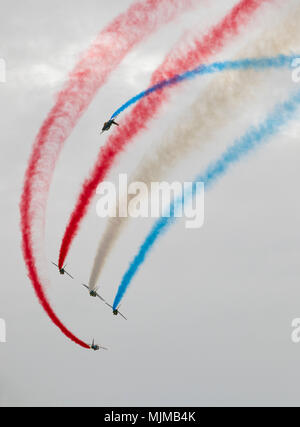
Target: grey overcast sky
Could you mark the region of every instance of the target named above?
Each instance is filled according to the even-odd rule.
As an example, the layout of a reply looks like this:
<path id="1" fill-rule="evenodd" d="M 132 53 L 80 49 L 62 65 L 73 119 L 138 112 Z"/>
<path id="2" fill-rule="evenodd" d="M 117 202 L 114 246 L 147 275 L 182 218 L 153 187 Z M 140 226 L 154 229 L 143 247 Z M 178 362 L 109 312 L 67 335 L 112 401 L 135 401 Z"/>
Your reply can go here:
<path id="1" fill-rule="evenodd" d="M 49 266 L 50 287 L 47 292 L 58 315 L 76 335 L 89 342 L 94 336 L 96 341 L 111 348 L 106 352 L 86 351 L 68 341 L 49 320 L 38 303 L 27 275 L 20 247 L 19 212 L 18 208 L 24 174 L 34 139 L 60 88 L 78 58 L 105 25 L 131 4 L 131 0 L 50 0 L 0 0 L 0 57 L 6 61 L 6 83 L 0 83 L 1 173 L 1 258 L 0 316 L 7 324 L 7 343 L 0 343 L 0 406 L 104 406 L 299 405 L 300 346 L 291 341 L 291 321 L 300 316 L 300 241 L 298 184 L 300 177 L 300 115 L 269 142 L 237 165 L 205 195 L 205 225 L 197 231 L 186 230 L 181 220 L 159 242 L 134 280 L 122 305 L 129 321 L 113 316 L 100 302 L 89 298 L 76 282 L 60 276 Z M 56 260 L 61 236 L 81 183 L 91 167 L 104 138 L 100 139 L 98 129 L 107 117 L 126 100 L 147 87 L 152 73 L 185 32 L 206 30 L 223 16 L 237 1 L 231 0 L 221 1 L 201 1 L 196 11 L 184 14 L 139 45 L 126 57 L 97 95 L 68 140 L 57 165 L 50 195 L 47 220 L 47 255 Z M 286 97 L 297 87 L 287 71 L 270 72 L 251 102 L 246 102 L 240 114 L 235 114 L 225 128 L 219 129 L 207 150 L 187 157 L 171 177 L 189 180 L 220 153 L 218 142 L 228 145 L 251 125 L 264 117 L 273 104 Z M 120 172 L 132 172 L 140 160 L 184 112 L 212 78 L 190 82 L 174 93 L 162 112 L 122 155 L 108 178 L 114 182 Z M 131 221 L 115 248 L 101 279 L 104 297 L 112 301 L 121 276 L 149 228 L 151 221 Z M 73 246 L 68 261 L 68 268 L 80 281 L 88 280 L 97 243 L 107 223 L 96 216 L 94 203 Z M 296 7 L 298 0 L 288 0 L 283 7 L 269 7 L 231 44 L 217 56 L 222 59 L 231 59 L 235 53 L 266 29 L 276 32 L 276 24 Z"/>

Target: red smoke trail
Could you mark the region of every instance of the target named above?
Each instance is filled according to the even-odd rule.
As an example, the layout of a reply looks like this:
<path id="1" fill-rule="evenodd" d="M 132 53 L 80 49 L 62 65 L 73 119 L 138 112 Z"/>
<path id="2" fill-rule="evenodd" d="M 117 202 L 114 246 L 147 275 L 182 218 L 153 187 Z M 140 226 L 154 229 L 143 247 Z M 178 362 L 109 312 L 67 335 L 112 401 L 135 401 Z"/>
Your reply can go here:
<path id="1" fill-rule="evenodd" d="M 48 193 L 56 161 L 64 143 L 83 113 L 87 108 L 98 89 L 104 84 L 108 76 L 116 67 L 133 46 L 138 43 L 165 23 L 169 22 L 188 8 L 197 4 L 197 0 L 148 0 L 134 3 L 127 11 L 119 16 L 101 32 L 70 75 L 67 82 L 59 94 L 55 105 L 50 112 L 36 138 L 25 177 L 23 192 L 20 204 L 22 240 L 23 254 L 27 269 L 38 299 L 50 318 L 61 330 L 66 336 L 84 348 L 89 348 L 89 346 L 77 338 L 63 325 L 54 312 L 47 298 L 38 269 L 38 264 L 45 263 L 45 256 L 43 251 L 44 235 L 44 224 Z"/>
<path id="2" fill-rule="evenodd" d="M 113 163 L 116 157 L 130 140 L 142 130 L 146 128 L 146 123 L 155 116 L 163 102 L 167 100 L 167 94 L 165 90 L 164 92 L 155 92 L 148 97 L 143 99 L 135 106 L 130 114 L 123 120 L 122 124 L 109 138 L 105 146 L 101 148 L 95 165 L 88 179 L 84 182 L 76 203 L 75 207 L 69 219 L 62 241 L 59 256 L 59 266 L 62 267 L 69 251 L 74 238 L 78 231 L 81 222 L 87 212 L 88 207 L 99 183 L 103 180 Z M 195 40 L 192 48 L 188 49 L 183 52 L 177 49 L 169 54 L 162 65 L 153 74 L 150 86 L 164 79 L 168 79 L 175 75 L 183 72 L 198 65 L 219 50 L 233 37 L 238 34 L 241 29 L 249 20 L 254 12 L 263 4 L 271 0 L 241 0 L 225 17 L 222 21 L 212 28 L 201 40 Z"/>

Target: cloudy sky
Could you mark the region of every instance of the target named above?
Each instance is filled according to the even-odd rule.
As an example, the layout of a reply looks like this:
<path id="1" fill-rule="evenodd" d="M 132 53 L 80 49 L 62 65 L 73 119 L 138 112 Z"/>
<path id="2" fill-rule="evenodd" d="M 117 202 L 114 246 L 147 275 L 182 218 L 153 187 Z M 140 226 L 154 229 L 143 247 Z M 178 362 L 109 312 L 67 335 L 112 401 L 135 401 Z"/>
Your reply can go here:
<path id="1" fill-rule="evenodd" d="M 300 204 L 298 195 L 300 147 L 300 114 L 274 138 L 233 168 L 205 196 L 205 224 L 200 230 L 187 230 L 181 220 L 161 239 L 134 280 L 122 306 L 128 322 L 113 316 L 101 303 L 90 298 L 77 282 L 59 276 L 49 263 L 50 286 L 47 292 L 58 315 L 76 335 L 89 342 L 93 339 L 111 349 L 106 352 L 87 351 L 69 342 L 49 320 L 37 301 L 22 259 L 18 207 L 25 170 L 35 136 L 55 100 L 55 96 L 83 51 L 89 46 L 101 29 L 119 13 L 126 10 L 131 1 L 77 0 L 1 0 L 0 26 L 1 30 L 0 55 L 6 62 L 6 83 L 0 83 L 1 169 L 1 257 L 0 318 L 5 320 L 7 328 L 7 343 L 0 343 L 0 406 L 80 405 L 104 406 L 299 405 L 298 397 L 300 345 L 291 341 L 291 321 L 300 316 L 299 255 L 300 230 L 299 225 Z M 107 136 L 99 136 L 99 126 L 126 100 L 147 87 L 152 74 L 175 43 L 188 31 L 204 32 L 221 18 L 237 1 L 203 1 L 195 11 L 184 14 L 131 51 L 98 93 L 68 140 L 58 162 L 50 192 L 46 229 L 46 250 L 49 260 L 56 259 L 62 234 L 80 187 Z M 269 72 L 255 94 L 240 112 L 235 111 L 226 127 L 218 129 L 206 150 L 187 156 L 168 178 L 191 180 L 208 162 L 220 155 L 220 148 L 231 143 L 251 125 L 266 116 L 273 104 L 286 98 L 296 88 L 289 71 Z M 119 158 L 108 179 L 115 182 L 120 172 L 133 172 L 141 158 L 155 146 L 213 79 L 208 77 L 190 82 L 174 92 L 161 113 Z M 115 247 L 101 278 L 102 292 L 107 299 L 112 300 L 122 275 L 153 221 L 131 221 Z M 95 206 L 96 198 L 73 246 L 68 261 L 68 268 L 79 281 L 88 281 L 96 247 L 107 223 L 96 216 Z M 281 9 L 276 6 L 265 8 L 238 38 L 218 55 L 218 59 L 230 59 L 265 30 L 276 32 L 276 25 L 297 6 L 297 0 L 289 0 Z"/>

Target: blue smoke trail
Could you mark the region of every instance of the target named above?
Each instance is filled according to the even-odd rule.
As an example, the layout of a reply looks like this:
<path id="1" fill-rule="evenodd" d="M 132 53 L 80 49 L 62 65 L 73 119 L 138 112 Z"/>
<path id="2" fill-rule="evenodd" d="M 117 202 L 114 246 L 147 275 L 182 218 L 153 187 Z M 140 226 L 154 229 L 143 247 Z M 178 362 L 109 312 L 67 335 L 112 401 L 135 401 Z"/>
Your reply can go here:
<path id="1" fill-rule="evenodd" d="M 128 107 L 154 92 L 188 79 L 192 79 L 199 75 L 210 74 L 224 71 L 235 70 L 253 69 L 258 71 L 267 69 L 268 68 L 280 68 L 286 66 L 291 66 L 293 60 L 300 57 L 297 55 L 292 55 L 290 56 L 282 55 L 273 57 L 253 58 L 255 59 L 248 58 L 234 61 L 216 62 L 209 65 L 201 65 L 194 69 L 186 72 L 180 75 L 176 75 L 169 79 L 160 82 L 135 96 L 122 105 L 119 109 L 115 111 L 111 117 L 111 119 L 116 117 Z"/>
<path id="2" fill-rule="evenodd" d="M 213 183 L 227 172 L 230 166 L 238 161 L 252 150 L 278 132 L 282 125 L 292 118 L 300 103 L 300 91 L 297 92 L 291 96 L 289 100 L 276 106 L 272 113 L 268 116 L 266 120 L 256 127 L 251 127 L 248 131 L 223 153 L 219 159 L 211 164 L 202 175 L 197 176 L 193 184 L 193 188 L 188 197 L 193 197 L 195 193 L 195 184 L 198 182 L 204 182 L 206 188 L 210 188 Z M 123 277 L 118 289 L 113 306 L 115 309 L 119 304 L 133 278 L 154 244 L 156 240 L 162 233 L 167 231 L 168 227 L 175 221 L 174 214 L 177 204 L 182 202 L 181 198 L 171 204 L 170 217 L 161 217 L 154 225 L 152 229 L 144 241 Z"/>

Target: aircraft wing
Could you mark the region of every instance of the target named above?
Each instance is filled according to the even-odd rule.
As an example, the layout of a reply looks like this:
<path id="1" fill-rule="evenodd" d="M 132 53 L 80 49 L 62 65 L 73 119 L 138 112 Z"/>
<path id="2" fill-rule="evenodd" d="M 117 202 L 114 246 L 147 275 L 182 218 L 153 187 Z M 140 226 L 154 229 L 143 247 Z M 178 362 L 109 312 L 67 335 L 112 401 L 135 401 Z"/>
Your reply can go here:
<path id="1" fill-rule="evenodd" d="M 74 279 L 74 277 L 65 270 L 64 270 L 67 275 L 71 278 Z"/>
<path id="2" fill-rule="evenodd" d="M 112 310 L 113 308 L 113 306 L 108 303 L 105 301 L 105 304 L 111 308 Z"/>
<path id="3" fill-rule="evenodd" d="M 126 321 L 127 319 L 123 314 L 118 311 L 119 315 L 120 314 Z"/>
<path id="4" fill-rule="evenodd" d="M 102 297 L 97 293 L 97 297 L 103 301 L 104 302 L 106 302 L 104 298 Z"/>
<path id="5" fill-rule="evenodd" d="M 57 264 L 51 261 L 52 264 L 59 268 Z"/>

